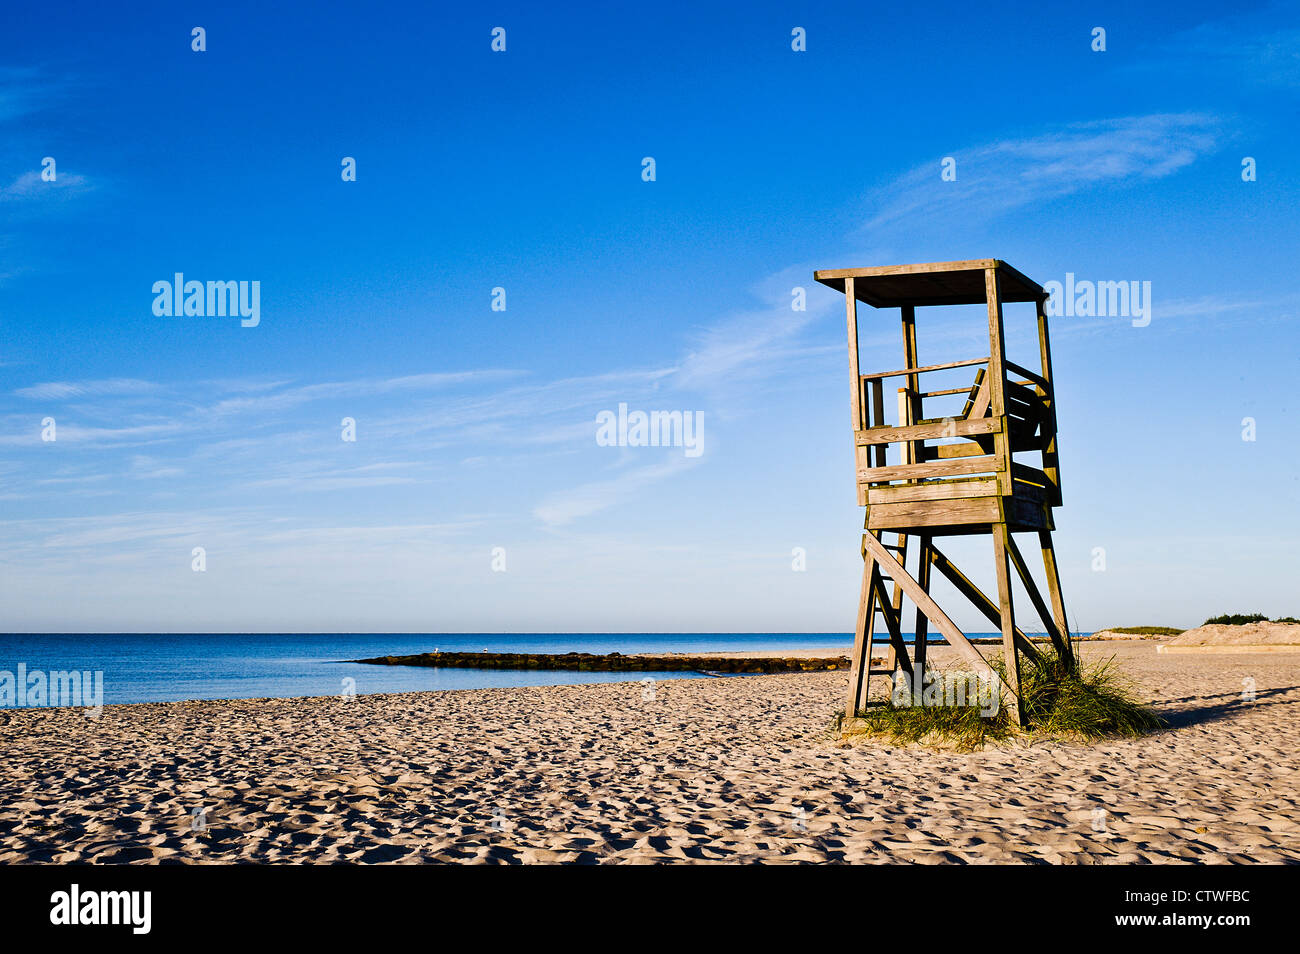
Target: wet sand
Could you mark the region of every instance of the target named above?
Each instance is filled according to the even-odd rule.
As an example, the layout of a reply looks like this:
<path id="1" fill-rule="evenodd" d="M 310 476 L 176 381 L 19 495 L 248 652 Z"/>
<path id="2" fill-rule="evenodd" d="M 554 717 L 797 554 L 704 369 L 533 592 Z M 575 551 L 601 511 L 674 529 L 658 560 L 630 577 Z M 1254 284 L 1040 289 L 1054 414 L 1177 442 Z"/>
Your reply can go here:
<path id="1" fill-rule="evenodd" d="M 709 862 L 834 862 L 1265 863 L 1300 862 L 1300 654 L 1157 656 L 1153 642 L 1086 645 L 1085 657 L 1115 654 L 1173 727 L 1149 738 L 1083 747 L 1052 742 L 966 754 L 895 748 L 872 742 L 841 743 L 830 728 L 847 686 L 844 672 L 659 681 L 650 689 L 641 682 L 364 696 L 109 706 L 96 721 L 74 709 L 0 711 L 5 770 L 0 796 L 0 862 Z"/>

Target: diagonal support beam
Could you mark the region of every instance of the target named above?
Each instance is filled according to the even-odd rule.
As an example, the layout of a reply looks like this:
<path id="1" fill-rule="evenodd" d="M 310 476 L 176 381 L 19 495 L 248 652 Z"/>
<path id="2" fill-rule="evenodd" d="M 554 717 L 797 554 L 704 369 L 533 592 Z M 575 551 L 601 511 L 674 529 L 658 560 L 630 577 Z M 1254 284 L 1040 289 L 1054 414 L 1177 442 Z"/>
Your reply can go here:
<path id="1" fill-rule="evenodd" d="M 996 626 L 1001 627 L 1001 616 L 999 607 L 988 597 L 943 554 L 931 544 L 930 551 L 932 563 L 953 585 L 960 592 Z M 1014 631 L 1017 648 L 1035 661 L 1041 657 L 1041 653 L 1020 628 L 1016 627 Z"/>
<path id="2" fill-rule="evenodd" d="M 1026 590 L 1031 602 L 1042 621 L 1058 653 L 1064 659 L 1068 660 L 1072 657 L 1067 638 L 1059 630 L 1055 620 L 1042 597 L 1012 536 L 1009 532 L 1007 535 L 1008 553 Z"/>
<path id="3" fill-rule="evenodd" d="M 875 581 L 878 588 L 876 597 L 880 611 L 884 617 L 887 630 L 893 649 L 894 662 L 896 666 L 901 667 L 910 677 L 913 671 L 912 664 L 905 644 L 902 639 L 901 630 L 900 611 L 886 598 L 887 594 L 883 579 L 877 574 Z"/>
<path id="4" fill-rule="evenodd" d="M 988 673 L 996 680 L 1001 681 L 986 660 L 930 596 L 881 543 L 868 533 L 863 539 L 872 557 L 902 588 L 918 609 L 922 611 L 955 649 L 980 672 Z"/>
<path id="5" fill-rule="evenodd" d="M 918 610 L 915 615 L 914 634 L 915 670 L 925 676 L 928 635 L 928 618 Z M 917 581 L 924 591 L 930 593 L 931 564 L 929 556 L 932 538 L 923 534 L 920 538 L 920 555 Z"/>

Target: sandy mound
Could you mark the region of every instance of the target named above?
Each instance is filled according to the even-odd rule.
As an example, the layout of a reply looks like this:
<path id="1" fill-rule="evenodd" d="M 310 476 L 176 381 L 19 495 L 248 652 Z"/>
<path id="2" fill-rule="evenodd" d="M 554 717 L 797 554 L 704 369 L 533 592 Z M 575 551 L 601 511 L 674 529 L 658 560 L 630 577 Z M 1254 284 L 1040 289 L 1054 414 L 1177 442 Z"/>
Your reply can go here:
<path id="1" fill-rule="evenodd" d="M 1168 645 L 1178 646 L 1289 645 L 1300 645 L 1300 624 L 1267 622 L 1238 625 L 1210 624 L 1189 630 L 1169 641 Z"/>

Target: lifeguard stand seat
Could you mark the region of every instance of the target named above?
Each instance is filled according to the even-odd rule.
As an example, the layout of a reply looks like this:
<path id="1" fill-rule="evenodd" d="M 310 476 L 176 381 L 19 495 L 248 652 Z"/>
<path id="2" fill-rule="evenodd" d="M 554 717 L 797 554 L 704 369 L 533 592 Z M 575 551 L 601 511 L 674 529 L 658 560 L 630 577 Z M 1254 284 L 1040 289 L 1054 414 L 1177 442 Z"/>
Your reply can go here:
<path id="1" fill-rule="evenodd" d="M 931 571 L 937 569 L 1001 631 L 1009 703 L 1019 719 L 1019 652 L 1035 658 L 1040 651 L 1015 624 L 1010 577 L 1013 565 L 1058 654 L 1074 662 L 1051 536 L 1053 508 L 1061 504 L 1053 382 L 1044 289 L 1002 260 L 979 260 L 816 271 L 816 280 L 846 295 L 858 504 L 866 508 L 862 549 L 864 564 L 846 715 L 852 719 L 867 705 L 870 675 L 906 673 L 914 687 L 917 673 L 924 679 L 928 625 L 932 624 L 977 670 L 997 679 L 985 659 L 929 595 Z M 917 308 L 977 304 L 986 305 L 989 354 L 941 364 L 920 365 L 917 344 Z M 900 309 L 903 350 L 901 370 L 860 374 L 858 302 L 876 309 Z M 934 544 L 938 536 L 990 534 L 998 587 L 996 602 L 979 590 Z M 1003 303 L 1035 304 L 1040 368 L 1036 372 L 1006 360 Z M 1051 606 L 1044 600 L 1012 535 L 1023 532 L 1037 533 Z M 871 669 L 876 616 L 882 617 L 891 642 L 885 669 Z M 900 634 L 904 595 L 916 606 L 916 637 L 911 655 Z M 959 373 L 971 368 L 969 384 L 922 391 L 923 381 Z M 884 381 L 899 379 L 895 423 L 886 421 Z M 917 575 L 907 572 L 909 538 L 918 538 Z"/>

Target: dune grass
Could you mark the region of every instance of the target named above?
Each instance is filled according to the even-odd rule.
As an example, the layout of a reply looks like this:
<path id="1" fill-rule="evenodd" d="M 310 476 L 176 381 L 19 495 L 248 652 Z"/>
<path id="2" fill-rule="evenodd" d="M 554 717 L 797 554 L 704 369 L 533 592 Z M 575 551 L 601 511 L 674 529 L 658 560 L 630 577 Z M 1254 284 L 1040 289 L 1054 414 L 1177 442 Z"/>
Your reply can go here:
<path id="1" fill-rule="evenodd" d="M 928 744 L 965 751 L 978 749 L 989 743 L 1008 739 L 1016 731 L 1003 708 L 990 717 L 983 716 L 977 706 L 936 705 L 932 706 L 896 705 L 891 702 L 883 706 L 869 709 L 861 713 L 860 722 L 853 728 L 852 735 L 861 734 L 897 745 Z"/>
<path id="2" fill-rule="evenodd" d="M 917 706 L 892 702 L 865 710 L 851 731 L 895 744 L 920 744 L 969 751 L 1020 736 L 1064 739 L 1077 742 L 1092 742 L 1113 738 L 1132 738 L 1164 728 L 1165 722 L 1149 707 L 1138 700 L 1134 687 L 1117 668 L 1113 657 L 1099 662 L 1072 665 L 1051 649 L 1045 649 L 1038 660 L 1021 659 L 1021 690 L 1027 728 L 1022 729 L 1009 718 L 1004 698 L 994 714 L 985 715 L 977 705 L 942 704 Z M 1005 672 L 1001 658 L 989 661 L 1000 676 Z M 926 678 L 942 678 L 944 673 L 938 670 Z"/>
<path id="3" fill-rule="evenodd" d="M 1172 636 L 1180 634 L 1186 630 L 1174 627 L 1156 626 L 1134 626 L 1132 627 L 1107 627 L 1108 631 L 1120 634 L 1133 635 L 1143 635 Z"/>
<path id="4" fill-rule="evenodd" d="M 1135 687 L 1118 668 L 1113 656 L 1095 663 L 1071 665 L 1054 651 L 1044 652 L 1039 660 L 1023 662 L 1021 673 L 1022 698 L 1029 730 L 1088 741 L 1117 737 L 1137 737 L 1163 728 L 1165 723 L 1150 707 L 1137 699 Z"/>
<path id="5" fill-rule="evenodd" d="M 1203 625 L 1243 625 L 1268 621 L 1268 616 L 1257 613 L 1249 614 L 1224 614 L 1207 619 Z"/>
<path id="6" fill-rule="evenodd" d="M 1207 619 L 1203 625 L 1217 624 L 1222 625 L 1243 625 L 1255 623 L 1269 622 L 1268 616 L 1258 613 L 1249 614 L 1225 614 Z M 1300 623 L 1300 619 L 1289 616 L 1280 616 L 1271 621 L 1277 623 Z"/>

